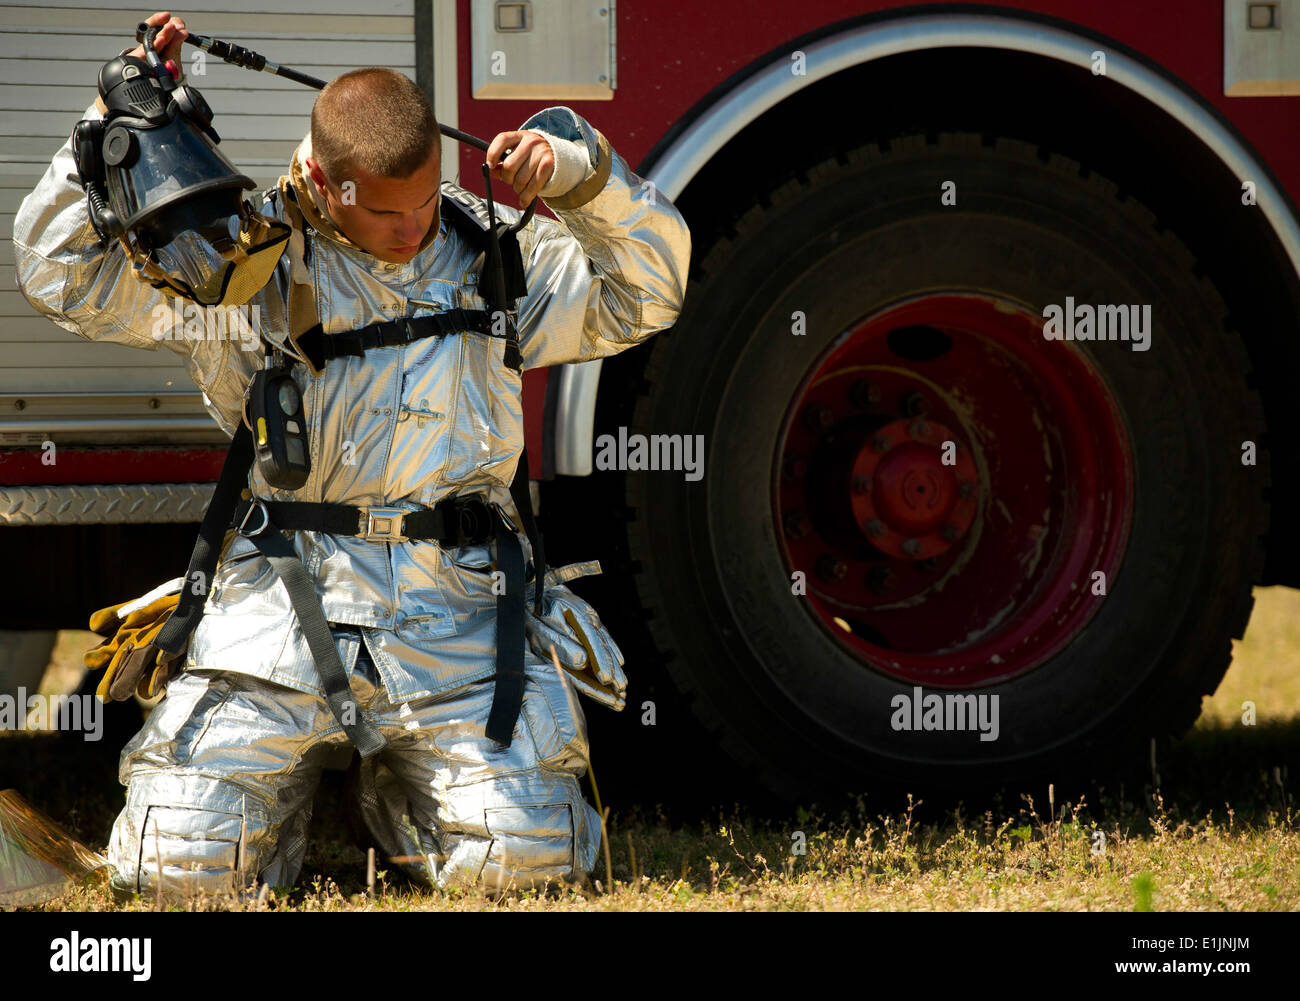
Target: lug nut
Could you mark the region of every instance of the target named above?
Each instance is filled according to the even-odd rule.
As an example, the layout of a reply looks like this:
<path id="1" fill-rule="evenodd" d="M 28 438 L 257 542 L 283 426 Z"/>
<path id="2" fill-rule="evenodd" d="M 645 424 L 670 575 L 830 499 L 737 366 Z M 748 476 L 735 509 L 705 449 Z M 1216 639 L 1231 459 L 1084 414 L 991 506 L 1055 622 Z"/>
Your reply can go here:
<path id="1" fill-rule="evenodd" d="M 885 594 L 894 587 L 895 577 L 892 571 L 888 567 L 878 566 L 868 571 L 865 580 L 866 587 L 873 592 L 879 594 Z"/>
<path id="2" fill-rule="evenodd" d="M 958 526 L 953 523 L 945 523 L 940 530 L 940 535 L 943 540 L 950 542 L 955 541 L 958 537 L 959 533 Z"/>
<path id="3" fill-rule="evenodd" d="M 829 429 L 835 422 L 834 415 L 828 407 L 818 404 L 807 407 L 803 414 L 805 425 L 808 429 L 818 434 Z"/>
<path id="4" fill-rule="evenodd" d="M 852 492 L 855 494 L 863 494 L 870 493 L 872 488 L 871 480 L 868 477 L 859 475 L 852 478 Z"/>
<path id="5" fill-rule="evenodd" d="M 802 539 L 808 534 L 810 526 L 806 517 L 801 512 L 792 512 L 784 516 L 783 522 L 785 533 L 791 539 Z"/>
<path id="6" fill-rule="evenodd" d="M 866 380 L 857 380 L 851 386 L 849 392 L 850 400 L 856 408 L 865 410 L 877 407 L 881 403 L 882 393 L 878 386 Z"/>
<path id="7" fill-rule="evenodd" d="M 901 547 L 904 554 L 908 556 L 915 556 L 919 554 L 921 550 L 921 545 L 919 541 L 915 539 L 908 539 L 903 542 Z"/>
<path id="8" fill-rule="evenodd" d="M 848 568 L 846 563 L 831 554 L 824 554 L 817 559 L 816 566 L 816 572 L 820 579 L 837 581 L 842 580 L 847 574 Z"/>
<path id="9" fill-rule="evenodd" d="M 878 435 L 872 438 L 870 445 L 872 449 L 877 452 L 883 453 L 888 451 L 891 447 L 891 443 L 888 438 L 882 435 Z"/>
<path id="10" fill-rule="evenodd" d="M 912 422 L 909 428 L 909 433 L 912 438 L 917 439 L 923 439 L 929 436 L 930 432 L 930 425 L 923 420 L 919 419 Z"/>
<path id="11" fill-rule="evenodd" d="M 904 413 L 908 416 L 920 416 L 928 413 L 929 407 L 928 401 L 922 393 L 918 392 L 913 392 L 906 395 L 902 401 Z"/>
<path id="12" fill-rule="evenodd" d="M 864 528 L 867 534 L 872 537 L 879 537 L 885 533 L 886 528 L 883 522 L 879 519 L 873 518 L 866 522 Z"/>

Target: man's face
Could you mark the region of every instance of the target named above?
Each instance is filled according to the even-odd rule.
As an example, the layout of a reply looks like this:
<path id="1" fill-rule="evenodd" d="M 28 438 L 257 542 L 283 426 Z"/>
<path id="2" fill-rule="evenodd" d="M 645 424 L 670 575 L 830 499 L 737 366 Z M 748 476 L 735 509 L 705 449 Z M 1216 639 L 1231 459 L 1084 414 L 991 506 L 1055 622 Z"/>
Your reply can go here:
<path id="1" fill-rule="evenodd" d="M 406 263 L 415 256 L 423 239 L 435 223 L 438 211 L 440 174 L 440 143 L 435 143 L 430 156 L 423 166 L 406 178 L 380 178 L 357 167 L 354 176 L 334 182 L 327 179 L 316 160 L 309 157 L 306 161 L 308 172 L 335 224 L 351 241 L 377 258 L 390 263 Z"/>

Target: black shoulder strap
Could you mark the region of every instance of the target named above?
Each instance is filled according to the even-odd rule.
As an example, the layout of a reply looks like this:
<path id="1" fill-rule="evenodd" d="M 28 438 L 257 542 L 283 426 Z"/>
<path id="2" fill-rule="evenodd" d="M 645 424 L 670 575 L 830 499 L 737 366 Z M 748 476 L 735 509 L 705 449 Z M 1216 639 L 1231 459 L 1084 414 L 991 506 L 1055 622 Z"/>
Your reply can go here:
<path id="1" fill-rule="evenodd" d="M 485 249 L 488 241 L 487 227 L 468 205 L 444 192 L 440 202 L 442 218 L 469 243 L 481 252 Z"/>
<path id="2" fill-rule="evenodd" d="M 505 310 L 511 336 L 507 344 L 506 363 L 519 370 L 522 366 L 517 335 L 508 313 L 520 297 L 527 294 L 522 255 L 516 235 L 505 222 L 496 222 L 493 203 L 488 199 L 489 225 L 485 224 L 469 206 L 445 193 L 440 201 L 443 217 L 463 238 L 480 252 L 483 262 L 479 276 L 479 294 L 488 302 L 490 311 Z M 545 570 L 544 542 L 531 505 L 527 451 L 522 449 L 510 491 L 532 549 L 536 587 L 535 612 L 540 617 L 542 613 Z"/>
<path id="3" fill-rule="evenodd" d="M 516 234 L 509 231 L 509 225 L 503 222 L 496 224 L 501 266 L 504 273 L 504 301 L 498 301 L 494 282 L 489 279 L 496 264 L 490 229 L 468 205 L 445 193 L 441 200 L 442 216 L 463 238 L 485 256 L 479 279 L 479 292 L 493 309 L 511 308 L 518 299 L 528 293 L 521 253 Z"/>

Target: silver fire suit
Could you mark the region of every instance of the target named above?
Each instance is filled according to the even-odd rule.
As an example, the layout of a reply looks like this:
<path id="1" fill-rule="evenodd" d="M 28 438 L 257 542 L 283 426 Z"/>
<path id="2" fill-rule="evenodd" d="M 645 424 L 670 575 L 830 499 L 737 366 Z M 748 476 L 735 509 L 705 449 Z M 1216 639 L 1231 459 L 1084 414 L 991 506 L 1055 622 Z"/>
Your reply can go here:
<path id="1" fill-rule="evenodd" d="M 581 877 L 595 866 L 600 820 L 579 791 L 586 746 L 585 720 L 570 687 L 538 650 L 526 650 L 524 704 L 510 747 L 502 749 L 483 734 L 494 686 L 496 603 L 491 574 L 496 543 L 445 549 L 433 542 L 395 542 L 298 530 L 288 536 L 312 577 L 358 703 L 389 742 L 370 771 L 363 806 L 386 851 L 439 887 L 458 884 L 525 887 Z M 254 880 L 289 886 L 301 870 L 313 793 L 325 759 L 348 741 L 323 700 L 320 679 L 282 583 L 248 538 L 228 542 L 182 672 L 121 756 L 120 779 L 129 791 L 108 846 L 118 886 L 144 890 L 160 877 L 165 891 L 224 891 Z M 463 333 L 332 359 L 319 377 L 295 363 L 310 439 L 311 478 L 296 492 L 272 489 L 253 468 L 249 485 L 254 497 L 417 510 L 451 496 L 476 494 L 513 512 L 509 489 L 523 443 L 520 375 L 503 364 L 504 339 Z M 673 204 L 634 174 L 582 116 L 555 106 L 521 124 L 584 152 L 590 169 L 569 195 L 547 199 L 564 224 L 538 216 L 519 235 L 528 291 L 517 307 L 524 367 L 583 361 L 615 354 L 674 324 L 683 302 L 690 249 L 689 231 Z M 14 231 L 18 285 L 37 310 L 86 339 L 182 353 L 213 417 L 229 435 L 239 423 L 245 388 L 264 356 L 235 339 L 160 337 L 157 320 L 175 301 L 136 279 L 120 246 L 98 247 L 68 143 L 15 216 Z M 440 215 L 409 264 L 382 263 L 323 221 L 280 260 L 271 281 L 249 304 L 260 308 L 261 335 L 294 353 L 287 340 L 290 281 L 308 274 L 325 334 L 457 308 L 485 309 L 472 269 L 477 254 Z M 609 651 L 618 651 L 591 609 L 561 583 L 595 567 L 582 565 L 547 575 L 546 606 L 574 608 Z M 289 221 L 281 201 L 267 192 L 259 200 L 262 213 Z M 487 215 L 484 201 L 446 182 L 441 189 Z M 290 174 L 301 184 L 309 139 L 295 155 Z M 558 631 L 573 636 L 558 610 L 546 620 Z M 513 223 L 520 211 L 498 205 L 498 216 Z"/>

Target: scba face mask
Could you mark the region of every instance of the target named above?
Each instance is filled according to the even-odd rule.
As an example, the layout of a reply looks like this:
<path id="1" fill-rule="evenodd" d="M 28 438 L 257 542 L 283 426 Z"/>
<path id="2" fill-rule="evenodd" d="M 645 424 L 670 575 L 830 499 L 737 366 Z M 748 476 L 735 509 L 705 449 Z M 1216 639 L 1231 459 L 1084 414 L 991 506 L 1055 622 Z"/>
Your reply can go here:
<path id="1" fill-rule="evenodd" d="M 268 283 L 291 232 L 288 225 L 255 212 L 241 201 L 243 212 L 231 217 L 219 234 L 186 229 L 165 245 L 147 254 L 123 241 L 141 279 L 167 293 L 205 307 L 243 305 Z"/>
<path id="2" fill-rule="evenodd" d="M 122 55 L 104 65 L 99 73 L 99 95 L 106 111 L 103 120 L 82 120 L 74 133 L 74 153 L 95 229 L 103 241 L 119 239 L 135 267 L 137 277 L 164 292 L 206 307 L 244 304 L 266 285 L 289 238 L 289 225 L 256 212 L 242 197 L 242 191 L 257 187 L 218 150 L 219 138 L 211 126 L 212 111 L 195 88 L 178 85 L 148 46 L 148 61 Z"/>

